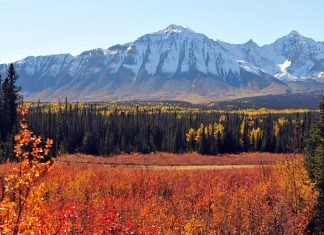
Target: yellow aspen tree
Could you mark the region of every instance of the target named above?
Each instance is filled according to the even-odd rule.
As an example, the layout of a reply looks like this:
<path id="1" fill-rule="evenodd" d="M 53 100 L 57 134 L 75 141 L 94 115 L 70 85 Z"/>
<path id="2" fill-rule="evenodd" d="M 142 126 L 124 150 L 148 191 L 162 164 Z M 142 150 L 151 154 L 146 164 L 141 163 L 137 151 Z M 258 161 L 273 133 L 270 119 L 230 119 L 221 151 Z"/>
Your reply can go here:
<path id="1" fill-rule="evenodd" d="M 243 142 L 244 131 L 245 129 L 245 125 L 246 123 L 244 118 L 240 126 L 240 144 L 242 147 L 244 143 Z"/>
<path id="2" fill-rule="evenodd" d="M 218 135 L 220 135 L 220 138 L 223 139 L 224 135 L 224 127 L 223 125 L 219 123 L 218 125 L 218 123 L 214 123 L 214 135 L 215 139 L 218 139 Z"/>
<path id="3" fill-rule="evenodd" d="M 202 135 L 204 131 L 204 127 L 205 128 L 203 123 L 202 122 L 199 128 L 198 128 L 196 133 L 195 140 L 197 145 L 198 145 L 200 144 L 202 139 Z"/>
<path id="4" fill-rule="evenodd" d="M 194 140 L 195 136 L 195 130 L 192 128 L 190 128 L 188 132 L 187 134 L 186 132 L 186 141 L 188 142 L 192 142 L 190 141 Z"/>

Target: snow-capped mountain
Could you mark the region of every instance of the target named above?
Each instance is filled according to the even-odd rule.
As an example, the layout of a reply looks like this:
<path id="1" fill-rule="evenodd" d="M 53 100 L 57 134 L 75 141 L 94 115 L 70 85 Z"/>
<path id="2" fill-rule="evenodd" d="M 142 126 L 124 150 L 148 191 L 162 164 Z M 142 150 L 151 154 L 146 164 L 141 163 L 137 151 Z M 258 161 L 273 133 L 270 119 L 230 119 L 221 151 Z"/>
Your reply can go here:
<path id="1" fill-rule="evenodd" d="M 150 34 L 145 35 L 130 43 L 113 46 L 107 49 L 97 49 L 84 52 L 74 57 L 69 54 L 31 57 L 15 62 L 15 67 L 20 76 L 20 82 L 23 88 L 25 99 L 55 100 L 66 97 L 73 100 L 139 99 L 146 100 L 174 99 L 196 102 L 269 94 L 278 94 L 288 92 L 289 88 L 286 82 L 280 81 L 313 79 L 324 80 L 324 44 L 302 36 L 295 31 L 271 44 L 260 47 L 251 40 L 244 44 L 236 45 L 213 40 L 202 34 L 197 33 L 187 27 L 171 25 L 163 30 Z M 0 73 L 4 76 L 7 66 L 4 64 L 0 66 Z M 321 84 L 315 88 L 324 88 L 323 84 Z"/>
<path id="2" fill-rule="evenodd" d="M 315 42 L 313 39 L 304 37 L 297 32 L 293 30 L 289 35 L 279 39 L 275 42 L 269 46 L 265 46 L 264 48 L 270 50 L 271 46 L 271 50 L 275 52 L 273 53 L 278 56 L 276 61 L 279 65 L 280 71 L 276 76 L 282 78 L 296 80 L 312 79 L 313 78 L 318 80 L 320 73 L 324 71 L 324 44 L 320 42 Z"/>
<path id="3" fill-rule="evenodd" d="M 251 40 L 244 44 L 238 45 L 220 42 L 223 46 L 229 50 L 231 54 L 234 54 L 236 59 L 243 60 L 250 63 L 264 71 L 282 80 L 295 81 L 299 81 L 307 79 L 316 79 L 320 80 L 323 78 L 322 74 L 324 70 L 324 42 L 316 42 L 312 39 L 303 36 L 296 31 L 293 31 L 286 36 L 280 38 L 270 45 L 259 46 Z"/>

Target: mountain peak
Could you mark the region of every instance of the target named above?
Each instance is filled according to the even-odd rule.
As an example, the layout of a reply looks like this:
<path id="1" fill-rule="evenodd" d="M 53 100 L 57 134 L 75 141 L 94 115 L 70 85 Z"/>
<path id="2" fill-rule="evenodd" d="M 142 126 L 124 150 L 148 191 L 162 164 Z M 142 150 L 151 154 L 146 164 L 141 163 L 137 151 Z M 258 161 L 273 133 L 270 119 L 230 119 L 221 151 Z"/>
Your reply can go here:
<path id="1" fill-rule="evenodd" d="M 253 46 L 258 46 L 258 44 L 256 43 L 251 39 L 245 43 L 244 44 L 244 45 Z"/>
<path id="2" fill-rule="evenodd" d="M 296 44 L 296 43 L 301 45 L 313 40 L 309 38 L 305 37 L 295 30 L 292 30 L 289 34 L 280 38 L 276 40 L 273 44 L 284 43 L 291 47 L 291 46 Z"/>
<path id="3" fill-rule="evenodd" d="M 291 37 L 303 37 L 300 33 L 295 30 L 293 30 L 286 36 Z"/>
<path id="4" fill-rule="evenodd" d="M 193 30 L 191 30 L 188 26 L 184 26 L 173 24 L 171 24 L 162 31 L 165 33 L 174 33 L 189 32 L 193 32 Z"/>

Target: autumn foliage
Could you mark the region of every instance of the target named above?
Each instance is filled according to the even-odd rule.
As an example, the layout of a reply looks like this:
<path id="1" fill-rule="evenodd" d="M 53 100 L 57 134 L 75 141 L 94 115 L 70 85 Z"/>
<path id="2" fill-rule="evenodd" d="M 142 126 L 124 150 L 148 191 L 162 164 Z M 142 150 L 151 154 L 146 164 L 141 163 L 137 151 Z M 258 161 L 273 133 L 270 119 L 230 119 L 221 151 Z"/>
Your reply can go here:
<path id="1" fill-rule="evenodd" d="M 299 234 L 303 232 L 312 215 L 316 200 L 317 194 L 305 171 L 302 160 L 295 160 L 279 164 L 272 168 L 265 168 L 225 170 L 152 170 L 124 169 L 114 169 L 97 166 L 74 166 L 66 164 L 56 164 L 46 177 L 48 198 L 47 205 L 51 220 L 59 224 L 62 217 L 68 210 L 77 218 L 84 218 L 79 221 L 73 217 L 63 217 L 78 231 L 98 232 L 102 230 L 106 214 L 118 213 L 117 222 L 128 225 L 137 234 L 246 234 Z"/>
<path id="2" fill-rule="evenodd" d="M 55 211 L 51 211 L 50 201 L 48 187 L 46 190 L 46 181 L 41 180 L 50 167 L 50 161 L 45 161 L 54 142 L 49 138 L 43 146 L 41 137 L 35 135 L 29 130 L 26 121 L 27 109 L 23 108 L 21 112 L 22 116 L 21 123 L 21 132 L 15 136 L 16 145 L 13 149 L 18 161 L 8 175 L 2 174 L 2 186 L 0 210 L 0 234 L 77 234 L 81 233 L 89 234 L 90 230 L 85 230 L 86 227 L 99 225 L 94 229 L 101 234 L 121 234 L 131 233 L 132 224 L 127 221 L 126 226 L 118 223 L 119 218 L 116 210 L 112 207 L 100 207 L 103 205 L 97 204 L 84 210 L 84 207 L 76 202 L 65 203 Z M 94 215 L 97 214 L 99 209 L 104 209 L 102 217 L 98 221 L 96 218 L 80 215 L 85 213 L 90 214 L 90 210 Z"/>
<path id="3" fill-rule="evenodd" d="M 43 162 L 44 158 L 48 155 L 49 150 L 53 143 L 49 138 L 46 142 L 45 146 L 42 145 L 41 137 L 34 135 L 28 129 L 26 122 L 25 116 L 27 113 L 27 109 L 23 109 L 22 112 L 21 129 L 20 133 L 15 136 L 16 146 L 15 144 L 14 152 L 19 162 L 3 180 L 1 196 L 0 212 L 1 234 L 28 234 L 39 230 L 42 225 L 40 219 L 44 212 L 43 195 L 45 192 L 44 183 L 38 183 L 39 179 L 47 170 L 49 166 L 49 162 Z"/>
<path id="4" fill-rule="evenodd" d="M 122 168 L 117 169 L 96 164 L 79 164 L 54 162 L 52 166 L 42 161 L 53 142 L 48 140 L 43 148 L 41 138 L 32 135 L 23 119 L 21 131 L 16 137 L 17 144 L 15 148 L 16 155 L 20 161 L 10 173 L 5 173 L 2 187 L 0 221 L 1 234 L 303 234 L 312 215 L 318 195 L 306 172 L 301 158 L 286 161 L 270 167 L 208 170 L 157 170 Z"/>

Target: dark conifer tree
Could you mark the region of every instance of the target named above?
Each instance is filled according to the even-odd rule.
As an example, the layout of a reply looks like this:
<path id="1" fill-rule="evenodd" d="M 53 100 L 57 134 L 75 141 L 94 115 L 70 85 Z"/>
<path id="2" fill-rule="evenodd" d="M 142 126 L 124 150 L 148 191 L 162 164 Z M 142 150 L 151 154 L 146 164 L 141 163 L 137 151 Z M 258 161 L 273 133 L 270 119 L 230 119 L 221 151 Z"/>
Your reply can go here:
<path id="1" fill-rule="evenodd" d="M 4 160 L 9 157 L 9 158 L 13 157 L 12 151 L 13 145 L 13 137 L 14 133 L 18 131 L 18 107 L 22 102 L 22 96 L 20 95 L 21 87 L 16 84 L 19 76 L 15 71 L 13 64 L 10 64 L 7 72 L 7 76 L 3 82 L 1 81 L 0 101 L 1 123 L 0 142 L 3 142 L 0 146 L 2 154 L 1 159 Z"/>
<path id="2" fill-rule="evenodd" d="M 305 165 L 308 171 L 310 176 L 314 181 L 317 185 L 320 195 L 319 196 L 317 209 L 314 217 L 309 226 L 310 234 L 322 234 L 324 231 L 324 96 L 320 105 L 320 110 L 321 114 L 319 119 L 313 126 L 307 137 L 306 141 L 305 156 Z"/>
<path id="3" fill-rule="evenodd" d="M 7 73 L 7 77 L 4 82 L 3 89 L 4 104 L 5 120 L 7 130 L 6 130 L 8 134 L 12 132 L 15 127 L 17 123 L 18 115 L 18 105 L 21 104 L 22 100 L 22 96 L 20 95 L 21 87 L 16 84 L 17 80 L 19 76 L 18 75 L 15 71 L 13 64 L 10 64 Z"/>
<path id="4" fill-rule="evenodd" d="M 241 137 L 242 141 L 241 145 L 242 145 L 241 147 L 242 151 L 247 152 L 249 151 L 250 146 L 248 132 L 248 125 L 245 120 L 244 122 L 243 120 L 242 126 L 243 124 L 242 130 L 243 128 L 243 132 Z"/>
<path id="5" fill-rule="evenodd" d="M 204 154 L 208 154 L 209 152 L 209 145 L 207 137 L 206 138 L 205 128 L 203 128 L 203 131 L 202 131 L 200 143 L 199 142 L 198 149 L 199 153 Z"/>

